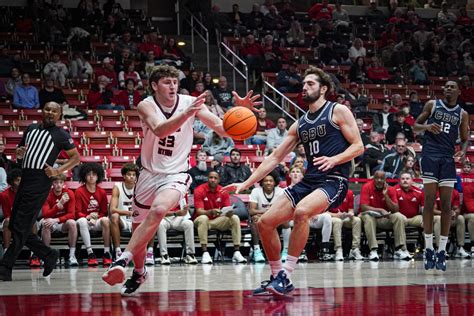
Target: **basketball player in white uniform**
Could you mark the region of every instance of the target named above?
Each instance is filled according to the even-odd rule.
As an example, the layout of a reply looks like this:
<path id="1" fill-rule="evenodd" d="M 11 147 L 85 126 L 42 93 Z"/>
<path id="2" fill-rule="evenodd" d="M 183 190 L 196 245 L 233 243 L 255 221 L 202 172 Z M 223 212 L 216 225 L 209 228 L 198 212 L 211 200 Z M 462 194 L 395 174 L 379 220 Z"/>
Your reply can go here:
<path id="1" fill-rule="evenodd" d="M 122 295 L 132 295 L 146 279 L 147 275 L 144 264 L 145 258 L 145 251 L 147 243 L 155 234 L 160 223 L 169 210 L 173 209 L 184 196 L 192 181 L 188 173 L 188 160 L 193 140 L 193 122 L 195 117 L 222 136 L 228 136 L 224 130 L 222 120 L 210 112 L 205 105 L 206 92 L 196 98 L 178 94 L 178 70 L 170 65 L 161 65 L 154 68 L 150 75 L 149 82 L 154 94 L 139 103 L 137 108 L 142 124 L 144 138 L 141 151 L 141 158 L 143 169 L 136 185 L 133 203 L 133 220 L 134 232 L 126 249 L 103 276 L 103 280 L 110 285 L 121 283 L 125 280 L 125 268 L 133 258 L 134 264 L 134 270 L 131 276 L 123 286 L 121 291 Z M 251 109 L 262 102 L 256 102 L 260 95 L 252 96 L 253 91 L 249 91 L 245 97 L 241 98 L 233 91 L 236 106 L 244 106 Z"/>
<path id="2" fill-rule="evenodd" d="M 116 259 L 122 254 L 120 244 L 120 239 L 121 231 L 132 232 L 132 216 L 133 214 L 132 207 L 134 188 L 139 172 L 138 166 L 132 163 L 127 163 L 122 167 L 121 172 L 123 178 L 123 182 L 117 182 L 113 189 L 110 203 L 111 221 L 111 232 Z"/>

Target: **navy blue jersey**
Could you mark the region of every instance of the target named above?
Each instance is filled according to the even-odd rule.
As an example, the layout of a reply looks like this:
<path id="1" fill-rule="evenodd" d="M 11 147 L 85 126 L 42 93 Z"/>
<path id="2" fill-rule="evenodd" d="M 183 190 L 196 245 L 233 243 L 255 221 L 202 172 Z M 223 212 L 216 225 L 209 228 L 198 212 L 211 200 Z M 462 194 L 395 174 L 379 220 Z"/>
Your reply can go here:
<path id="1" fill-rule="evenodd" d="M 337 103 L 326 101 L 325 105 L 315 113 L 310 115 L 309 112 L 299 119 L 298 124 L 297 131 L 299 138 L 305 149 L 306 158 L 308 162 L 308 167 L 305 175 L 312 176 L 336 175 L 348 178 L 349 174 L 350 162 L 344 163 L 324 172 L 318 169 L 320 166 L 313 166 L 313 158 L 323 156 L 332 157 L 345 151 L 350 145 L 343 135 L 338 125 L 332 121 L 333 110 Z M 311 120 L 310 117 L 316 117 Z"/>
<path id="2" fill-rule="evenodd" d="M 432 157 L 452 157 L 455 153 L 455 146 L 456 142 L 459 137 L 459 131 L 462 119 L 462 108 L 458 104 L 453 107 L 449 107 L 444 104 L 442 100 L 437 99 L 433 108 L 430 116 L 427 121 L 427 124 L 435 123 L 441 125 L 441 133 L 437 135 L 434 134 L 429 131 L 425 131 L 422 152 L 423 156 L 428 155 Z"/>

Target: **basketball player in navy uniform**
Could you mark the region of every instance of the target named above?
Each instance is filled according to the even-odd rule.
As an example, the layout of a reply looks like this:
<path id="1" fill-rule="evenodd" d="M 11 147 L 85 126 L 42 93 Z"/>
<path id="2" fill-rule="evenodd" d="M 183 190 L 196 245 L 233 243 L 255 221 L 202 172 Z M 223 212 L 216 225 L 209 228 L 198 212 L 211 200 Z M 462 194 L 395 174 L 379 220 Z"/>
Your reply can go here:
<path id="1" fill-rule="evenodd" d="M 309 67 L 305 74 L 303 90 L 303 99 L 309 106 L 309 111 L 290 127 L 288 135 L 285 139 L 245 182 L 232 184 L 223 189 L 230 191 L 242 192 L 261 179 L 277 166 L 300 142 L 304 145 L 308 166 L 307 170 L 302 181 L 292 187 L 285 189 L 285 194 L 279 197 L 272 205 L 268 211 L 264 213 L 258 223 L 258 228 L 265 251 L 270 264 L 272 274 L 269 281 L 263 281 L 261 287 L 254 291 L 255 295 L 271 293 L 278 295 L 288 294 L 295 289 L 289 277 L 296 266 L 298 258 L 305 246 L 309 236 L 309 221 L 312 217 L 340 204 L 344 200 L 348 187 L 348 181 L 350 161 L 364 152 L 364 148 L 355 119 L 346 106 L 326 100 L 325 95 L 333 89 L 333 83 L 329 75 L 317 68 Z M 280 258 L 281 246 L 276 227 L 290 220 L 294 220 L 294 227 L 291 233 L 287 258 L 283 267 Z"/>
<path id="2" fill-rule="evenodd" d="M 425 105 L 423 111 L 417 119 L 414 128 L 415 133 L 424 131 L 424 140 L 422 150 L 421 166 L 425 197 L 423 216 L 425 243 L 425 270 L 435 269 L 446 271 L 446 246 L 451 223 L 451 197 L 454 185 L 456 181 L 455 159 L 463 159 L 468 146 L 469 122 L 469 116 L 457 102 L 460 92 L 458 84 L 453 81 L 447 81 L 444 87 L 444 99 L 429 100 Z M 435 253 L 433 245 L 433 210 L 438 187 L 441 201 L 441 234 L 437 253 Z M 455 145 L 459 136 L 462 144 L 461 150 L 455 153 Z"/>

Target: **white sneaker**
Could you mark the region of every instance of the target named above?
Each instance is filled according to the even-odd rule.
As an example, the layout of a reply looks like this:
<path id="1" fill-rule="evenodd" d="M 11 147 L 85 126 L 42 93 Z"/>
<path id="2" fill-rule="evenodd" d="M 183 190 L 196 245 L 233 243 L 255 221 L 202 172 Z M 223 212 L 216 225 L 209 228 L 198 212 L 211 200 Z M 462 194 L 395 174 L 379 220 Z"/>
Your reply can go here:
<path id="1" fill-rule="evenodd" d="M 161 265 L 170 265 L 171 263 L 169 256 L 166 254 L 162 256 L 161 257 Z"/>
<path id="2" fill-rule="evenodd" d="M 241 255 L 240 251 L 235 251 L 233 255 L 232 260 L 235 263 L 247 263 L 247 260 Z"/>
<path id="3" fill-rule="evenodd" d="M 377 250 L 371 250 L 370 254 L 369 255 L 368 259 L 372 261 L 377 261 L 379 260 L 379 256 L 378 255 Z"/>
<path id="4" fill-rule="evenodd" d="M 474 247 L 471 247 L 471 258 L 474 258 Z"/>
<path id="5" fill-rule="evenodd" d="M 75 256 L 70 256 L 68 260 L 68 266 L 71 267 L 75 267 L 79 266 L 78 262 Z"/>
<path id="6" fill-rule="evenodd" d="M 209 253 L 209 251 L 208 253 L 207 251 L 203 253 L 201 261 L 202 264 L 212 264 L 213 262 L 211 257 Z"/>
<path id="7" fill-rule="evenodd" d="M 298 259 L 298 263 L 303 262 L 307 262 L 308 260 L 307 256 L 305 252 L 305 250 L 303 250 L 303 251 L 299 257 Z"/>
<path id="8" fill-rule="evenodd" d="M 411 258 L 411 256 L 407 250 L 404 250 L 400 249 L 396 251 L 395 251 L 394 255 L 394 259 L 403 260 L 410 260 Z"/>
<path id="9" fill-rule="evenodd" d="M 470 259 L 471 257 L 471 255 L 465 251 L 466 250 L 462 247 L 458 247 L 457 251 L 456 252 L 455 257 L 460 258 L 466 259 Z"/>
<path id="10" fill-rule="evenodd" d="M 365 258 L 361 255 L 360 250 L 359 248 L 354 248 L 356 249 L 351 249 L 350 253 L 349 254 L 349 259 L 352 260 L 364 260 Z"/>
<path id="11" fill-rule="evenodd" d="M 155 262 L 153 252 L 147 252 L 146 256 L 145 265 L 150 266 L 155 264 Z"/>
<path id="12" fill-rule="evenodd" d="M 184 258 L 184 262 L 187 264 L 197 264 L 198 262 L 194 255 L 188 255 Z"/>
<path id="13" fill-rule="evenodd" d="M 335 258 L 336 261 L 342 261 L 344 260 L 342 248 L 338 248 L 336 251 Z"/>

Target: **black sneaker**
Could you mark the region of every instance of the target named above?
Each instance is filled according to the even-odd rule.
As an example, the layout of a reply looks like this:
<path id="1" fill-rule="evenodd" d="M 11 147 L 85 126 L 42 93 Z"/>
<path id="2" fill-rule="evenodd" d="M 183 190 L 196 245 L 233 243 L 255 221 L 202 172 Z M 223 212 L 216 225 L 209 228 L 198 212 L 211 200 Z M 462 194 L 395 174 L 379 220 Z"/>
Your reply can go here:
<path id="1" fill-rule="evenodd" d="M 3 265 L 0 265 L 0 281 L 12 281 L 12 269 L 9 268 Z"/>
<path id="2" fill-rule="evenodd" d="M 122 287 L 121 292 L 122 296 L 130 296 L 134 294 L 142 284 L 146 281 L 147 277 L 147 273 L 146 268 L 144 268 L 145 270 L 143 274 L 138 274 L 134 269 L 132 275 L 125 283 Z"/>
<path id="3" fill-rule="evenodd" d="M 59 256 L 59 252 L 57 250 L 53 249 L 52 250 L 50 254 L 47 258 L 44 259 L 44 266 L 43 277 L 46 277 L 50 275 L 56 266 L 57 260 Z"/>
<path id="4" fill-rule="evenodd" d="M 125 281 L 125 270 L 127 266 L 127 262 L 123 259 L 115 261 L 111 264 L 108 270 L 104 273 L 102 277 L 103 281 L 107 283 L 112 286 L 116 284 L 121 283 Z"/>

